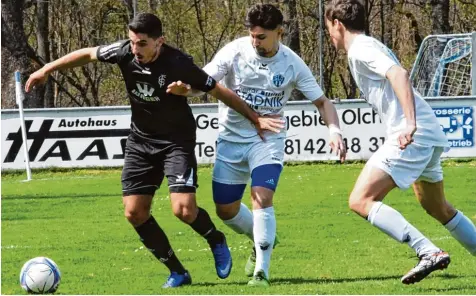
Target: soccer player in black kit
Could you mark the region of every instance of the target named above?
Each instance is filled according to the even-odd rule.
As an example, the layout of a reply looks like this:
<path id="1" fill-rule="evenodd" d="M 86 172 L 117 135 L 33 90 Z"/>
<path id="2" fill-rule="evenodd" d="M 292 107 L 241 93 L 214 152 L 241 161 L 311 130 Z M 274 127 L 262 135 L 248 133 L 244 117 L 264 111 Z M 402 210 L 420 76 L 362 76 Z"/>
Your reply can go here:
<path id="1" fill-rule="evenodd" d="M 163 178 L 167 176 L 172 207 L 175 216 L 192 227 L 195 231 L 206 239 L 213 253 L 217 275 L 221 278 L 226 278 L 230 273 L 232 265 L 231 255 L 223 233 L 218 231 L 205 210 L 197 206 L 195 193 L 197 186 L 197 164 L 194 150 L 196 142 L 196 125 L 194 117 L 185 97 L 173 95 L 166 92 L 168 84 L 179 80 L 195 89 L 209 93 L 242 114 L 255 124 L 260 135 L 265 129 L 277 132 L 282 128 L 282 122 L 275 118 L 260 117 L 251 109 L 232 91 L 222 86 L 193 63 L 192 58 L 178 50 L 165 44 L 160 19 L 151 13 L 138 13 L 129 24 L 129 40 L 119 41 L 109 45 L 77 50 L 44 66 L 30 76 L 25 86 L 27 92 L 37 84 L 44 83 L 51 72 L 81 66 L 94 61 L 108 62 L 119 66 L 125 82 L 131 105 L 131 131 L 126 144 L 124 165 L 121 178 L 125 211 L 125 216 L 134 227 L 143 243 L 171 272 L 163 287 L 168 288 L 191 284 L 190 274 L 183 266 L 173 251 L 167 237 L 150 212 L 153 195 L 162 183 Z"/>

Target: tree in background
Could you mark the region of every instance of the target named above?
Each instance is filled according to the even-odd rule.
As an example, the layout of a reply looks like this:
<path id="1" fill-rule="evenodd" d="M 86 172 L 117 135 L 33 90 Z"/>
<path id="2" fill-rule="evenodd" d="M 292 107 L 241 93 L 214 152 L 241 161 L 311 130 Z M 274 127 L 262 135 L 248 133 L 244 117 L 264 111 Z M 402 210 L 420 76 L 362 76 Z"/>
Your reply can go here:
<path id="1" fill-rule="evenodd" d="M 48 0 L 2 0 L 2 108 L 14 108 L 14 86 L 13 71 L 19 69 L 25 78 L 44 63 L 83 47 L 96 46 L 127 38 L 127 24 L 136 11 L 147 11 L 155 13 L 163 20 L 165 36 L 168 43 L 192 55 L 197 64 L 206 65 L 224 44 L 248 33 L 243 25 L 247 9 L 257 1 L 250 0 Z M 394 51 L 407 69 L 411 68 L 423 38 L 429 34 L 470 32 L 476 30 L 476 2 L 467 0 L 362 0 L 367 10 L 366 31 L 381 40 Z M 27 95 L 25 103 L 26 107 L 57 107 L 119 105 L 129 104 L 118 68 L 99 63 L 80 68 L 55 73 L 48 84 Z M 259 2 L 277 4 L 285 15 L 286 33 L 283 42 L 299 54 L 319 79 L 319 25 L 318 0 L 260 0 Z M 337 54 L 330 44 L 326 32 L 324 43 L 324 88 L 329 98 L 354 98 L 359 96 L 357 88 L 349 72 L 346 60 Z M 213 102 L 213 98 L 205 97 L 193 98 L 192 102 Z M 300 99 L 299 94 L 293 94 L 293 99 Z"/>
<path id="2" fill-rule="evenodd" d="M 49 21 L 49 1 L 40 0 L 36 0 L 35 10 L 36 20 L 37 25 L 36 28 L 36 35 L 38 48 L 37 49 L 37 55 L 41 58 L 44 63 L 50 62 Z M 43 88 L 43 93 L 39 94 L 43 97 L 43 103 L 44 107 L 54 107 L 54 98 L 52 80 L 49 78 Z"/>
<path id="3" fill-rule="evenodd" d="M 14 72 L 17 70 L 21 72 L 24 83 L 28 75 L 34 71 L 33 61 L 37 59 L 35 52 L 28 43 L 26 32 L 24 26 L 24 12 L 25 4 L 24 0 L 2 0 L 1 26 L 2 40 L 1 44 L 2 48 L 2 68 L 1 72 L 2 80 L 2 108 L 12 108 L 15 104 L 15 87 Z M 25 96 L 24 106 L 27 108 L 36 108 L 44 106 L 43 98 L 44 92 L 44 86 L 37 88 Z"/>
<path id="4" fill-rule="evenodd" d="M 451 32 L 449 20 L 449 14 L 450 0 L 430 0 L 429 3 L 431 7 L 430 9 L 431 13 L 432 29 L 432 34 L 443 34 Z"/>

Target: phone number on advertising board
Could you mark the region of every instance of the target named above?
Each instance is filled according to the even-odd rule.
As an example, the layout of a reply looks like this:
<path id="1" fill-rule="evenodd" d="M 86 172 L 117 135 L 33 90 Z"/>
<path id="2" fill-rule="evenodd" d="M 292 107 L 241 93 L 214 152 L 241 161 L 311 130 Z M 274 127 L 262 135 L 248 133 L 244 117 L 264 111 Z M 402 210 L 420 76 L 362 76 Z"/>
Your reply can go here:
<path id="1" fill-rule="evenodd" d="M 324 139 L 320 138 L 316 140 L 314 139 L 303 140 L 301 139 L 286 139 L 285 142 L 284 152 L 288 155 L 295 154 L 309 153 L 312 154 L 324 154 L 332 152 L 329 146 L 329 142 Z M 362 151 L 364 144 L 360 138 L 355 137 L 353 138 L 344 138 L 343 140 L 345 145 L 348 152 L 358 153 Z M 381 145 L 383 145 L 385 141 L 385 137 L 370 137 L 368 140 L 368 145 L 364 145 L 370 147 L 366 148 L 372 153 L 377 151 Z"/>

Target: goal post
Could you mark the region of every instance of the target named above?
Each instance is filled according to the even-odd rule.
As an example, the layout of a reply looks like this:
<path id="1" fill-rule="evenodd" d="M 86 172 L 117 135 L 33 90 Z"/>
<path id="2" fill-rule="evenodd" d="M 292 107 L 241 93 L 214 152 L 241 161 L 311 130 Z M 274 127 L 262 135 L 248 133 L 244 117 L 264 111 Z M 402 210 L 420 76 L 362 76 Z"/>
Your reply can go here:
<path id="1" fill-rule="evenodd" d="M 474 96 L 476 96 L 476 32 L 474 32 L 471 34 L 472 38 L 472 70 L 471 74 L 472 80 L 472 93 L 470 93 Z"/>

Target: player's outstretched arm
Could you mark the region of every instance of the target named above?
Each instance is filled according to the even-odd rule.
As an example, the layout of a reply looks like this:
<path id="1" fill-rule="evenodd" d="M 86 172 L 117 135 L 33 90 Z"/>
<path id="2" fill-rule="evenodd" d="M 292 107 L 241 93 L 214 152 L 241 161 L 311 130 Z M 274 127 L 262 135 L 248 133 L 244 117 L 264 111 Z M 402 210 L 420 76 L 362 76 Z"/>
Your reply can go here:
<path id="1" fill-rule="evenodd" d="M 413 142 L 413 135 L 416 131 L 416 121 L 415 102 L 413 90 L 411 84 L 408 73 L 405 69 L 398 65 L 393 65 L 386 73 L 386 77 L 389 81 L 402 107 L 402 109 L 406 119 L 406 127 L 401 133 L 398 138 L 400 149 L 404 149 Z"/>
<path id="2" fill-rule="evenodd" d="M 200 96 L 204 94 L 204 92 L 198 90 L 192 89 L 190 85 L 182 82 L 183 81 L 175 81 L 177 82 L 173 82 L 167 86 L 167 88 L 166 92 L 172 94 L 181 96 L 192 97 L 196 97 Z"/>
<path id="3" fill-rule="evenodd" d="M 254 111 L 241 99 L 234 92 L 218 83 L 217 83 L 214 89 L 209 92 L 210 94 L 244 116 L 256 126 L 259 136 L 264 140 L 264 131 L 267 130 L 277 133 L 284 128 L 284 121 L 280 118 L 269 116 L 260 116 Z M 181 80 L 168 85 L 166 92 L 169 93 L 182 96 L 196 96 L 199 91 L 192 89 L 190 85 L 182 82 Z"/>
<path id="4" fill-rule="evenodd" d="M 330 144 L 332 151 L 335 151 L 336 155 L 340 155 L 340 161 L 344 163 L 346 156 L 346 148 L 343 142 L 342 133 L 340 129 L 338 115 L 335 106 L 323 95 L 318 99 L 313 101 L 313 103 L 317 108 L 321 116 L 329 129 L 330 135 Z"/>
<path id="5" fill-rule="evenodd" d="M 85 48 L 74 51 L 54 61 L 43 66 L 42 68 L 31 74 L 25 85 L 25 91 L 28 92 L 37 85 L 45 83 L 47 79 L 49 74 L 57 70 L 62 70 L 82 66 L 90 62 L 97 60 L 96 54 L 98 47 L 92 48 Z"/>

